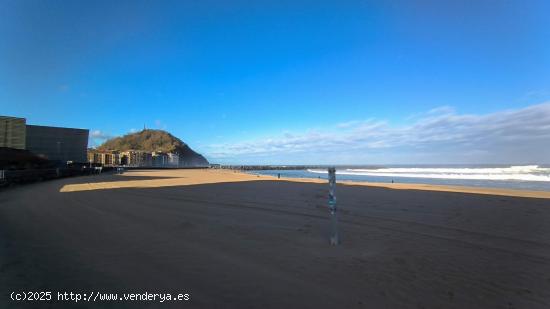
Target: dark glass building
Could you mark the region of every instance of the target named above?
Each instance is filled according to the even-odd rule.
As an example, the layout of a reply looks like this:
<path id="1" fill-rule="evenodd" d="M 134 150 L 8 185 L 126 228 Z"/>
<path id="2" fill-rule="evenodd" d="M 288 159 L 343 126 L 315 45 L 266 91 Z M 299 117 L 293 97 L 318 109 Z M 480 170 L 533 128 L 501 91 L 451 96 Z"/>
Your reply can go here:
<path id="1" fill-rule="evenodd" d="M 26 149 L 37 155 L 42 156 L 50 160 L 57 161 L 64 163 L 71 161 L 77 163 L 83 163 L 87 162 L 87 150 L 89 130 L 85 129 L 64 128 L 32 125 L 26 125 Z"/>

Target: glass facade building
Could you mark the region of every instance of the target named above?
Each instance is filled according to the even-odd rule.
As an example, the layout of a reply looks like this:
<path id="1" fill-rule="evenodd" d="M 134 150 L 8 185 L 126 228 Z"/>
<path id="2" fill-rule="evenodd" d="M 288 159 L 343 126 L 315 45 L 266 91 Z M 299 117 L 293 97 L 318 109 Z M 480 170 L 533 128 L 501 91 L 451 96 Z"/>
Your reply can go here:
<path id="1" fill-rule="evenodd" d="M 64 128 L 32 125 L 26 125 L 26 149 L 37 155 L 41 156 L 53 161 L 59 161 L 63 163 L 70 161 L 78 163 L 83 163 L 87 162 L 87 148 L 88 144 L 89 130 L 85 129 Z"/>

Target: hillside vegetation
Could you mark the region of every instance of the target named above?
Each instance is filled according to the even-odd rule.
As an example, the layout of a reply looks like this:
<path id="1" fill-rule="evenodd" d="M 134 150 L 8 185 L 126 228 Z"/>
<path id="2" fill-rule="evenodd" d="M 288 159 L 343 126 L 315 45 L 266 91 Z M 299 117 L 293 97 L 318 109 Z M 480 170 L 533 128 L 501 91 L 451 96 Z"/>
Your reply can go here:
<path id="1" fill-rule="evenodd" d="M 127 134 L 121 137 L 116 137 L 107 141 L 96 149 L 100 151 L 118 151 L 139 150 L 149 152 L 167 152 L 178 153 L 183 160 L 188 164 L 197 165 L 203 165 L 208 164 L 208 161 L 200 154 L 192 150 L 189 146 L 179 139 L 166 131 L 146 129 L 139 132 Z"/>

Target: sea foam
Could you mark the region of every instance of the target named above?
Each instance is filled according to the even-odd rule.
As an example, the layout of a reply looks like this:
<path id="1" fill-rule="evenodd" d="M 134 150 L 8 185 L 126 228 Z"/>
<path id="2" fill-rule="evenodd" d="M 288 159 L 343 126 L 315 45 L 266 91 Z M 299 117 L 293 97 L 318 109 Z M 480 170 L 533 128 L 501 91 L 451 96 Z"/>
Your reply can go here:
<path id="1" fill-rule="evenodd" d="M 336 174 L 345 175 L 395 177 L 418 178 L 447 179 L 486 180 L 502 180 L 533 181 L 550 182 L 550 168 L 540 167 L 537 165 L 525 165 L 521 166 L 498 167 L 468 168 L 456 168 L 416 167 L 377 168 L 361 169 L 338 169 Z M 309 169 L 308 172 L 317 173 L 326 173 L 326 170 Z"/>

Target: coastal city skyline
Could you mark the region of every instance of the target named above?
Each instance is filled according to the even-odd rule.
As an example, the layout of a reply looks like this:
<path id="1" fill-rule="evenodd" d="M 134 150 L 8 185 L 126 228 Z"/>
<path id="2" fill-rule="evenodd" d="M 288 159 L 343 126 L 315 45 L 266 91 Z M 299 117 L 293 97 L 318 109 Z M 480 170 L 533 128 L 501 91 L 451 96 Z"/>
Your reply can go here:
<path id="1" fill-rule="evenodd" d="M 549 163 L 550 147 L 547 125 L 550 121 L 550 45 L 546 39 L 550 34 L 545 15 L 550 6 L 546 1 L 507 2 L 495 7 L 486 2 L 414 4 L 392 5 L 387 3 L 350 1 L 345 4 L 277 2 L 253 5 L 237 2 L 222 4 L 175 2 L 151 3 L 99 3 L 82 12 L 78 3 L 43 2 L 37 5 L 24 1 L 3 1 L 0 5 L 0 89 L 0 105 L 3 115 L 28 118 L 29 122 L 52 126 L 86 128 L 90 130 L 90 147 L 98 146 L 109 138 L 139 131 L 143 127 L 166 130 L 190 144 L 212 162 L 227 164 L 304 164 Z"/>

